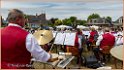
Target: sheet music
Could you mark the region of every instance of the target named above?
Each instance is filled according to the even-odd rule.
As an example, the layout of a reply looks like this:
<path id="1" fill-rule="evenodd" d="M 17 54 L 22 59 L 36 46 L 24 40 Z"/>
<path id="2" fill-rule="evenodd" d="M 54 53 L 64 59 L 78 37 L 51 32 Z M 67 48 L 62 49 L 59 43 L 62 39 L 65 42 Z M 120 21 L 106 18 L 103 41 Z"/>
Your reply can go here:
<path id="1" fill-rule="evenodd" d="M 90 35 L 90 31 L 83 31 L 81 32 L 85 35 L 89 35 L 88 36 Z"/>
<path id="2" fill-rule="evenodd" d="M 57 33 L 54 43 L 55 44 L 63 45 L 64 43 L 64 41 L 66 33 L 58 32 L 60 33 Z"/>
<path id="3" fill-rule="evenodd" d="M 57 60 L 53 62 L 42 62 L 39 60 L 34 59 L 36 58 L 32 58 L 31 61 L 36 61 L 47 64 L 59 67 L 63 68 L 67 66 L 74 58 L 74 56 L 67 56 L 62 60 Z"/>
<path id="4" fill-rule="evenodd" d="M 64 40 L 64 45 L 74 46 L 75 41 L 76 33 L 66 33 L 65 42 Z"/>
<path id="5" fill-rule="evenodd" d="M 57 31 L 52 31 L 53 37 L 54 39 L 57 33 Z"/>
<path id="6" fill-rule="evenodd" d="M 59 62 L 57 66 L 58 67 L 64 68 L 65 67 L 74 59 L 74 56 L 69 56 Z"/>

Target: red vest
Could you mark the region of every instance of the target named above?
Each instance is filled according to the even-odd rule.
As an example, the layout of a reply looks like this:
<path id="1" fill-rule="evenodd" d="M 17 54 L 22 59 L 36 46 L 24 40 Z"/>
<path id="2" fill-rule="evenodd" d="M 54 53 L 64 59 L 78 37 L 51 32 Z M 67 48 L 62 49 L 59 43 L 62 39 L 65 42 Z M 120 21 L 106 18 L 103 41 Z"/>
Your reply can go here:
<path id="1" fill-rule="evenodd" d="M 108 33 L 102 35 L 103 37 L 103 39 L 100 44 L 100 48 L 105 48 L 103 47 L 108 46 L 113 47 L 115 43 L 115 37 L 112 35 Z"/>
<path id="2" fill-rule="evenodd" d="M 91 31 L 90 34 L 89 41 L 92 42 L 94 41 L 94 37 L 96 33 L 97 35 L 97 31 Z"/>
<path id="3" fill-rule="evenodd" d="M 28 68 L 30 62 L 31 56 L 30 52 L 27 51 L 26 46 L 26 37 L 28 33 L 29 32 L 27 32 L 21 28 L 20 27 L 12 26 L 8 26 L 4 28 L 1 30 L 1 68 L 4 69 L 20 68 Z"/>

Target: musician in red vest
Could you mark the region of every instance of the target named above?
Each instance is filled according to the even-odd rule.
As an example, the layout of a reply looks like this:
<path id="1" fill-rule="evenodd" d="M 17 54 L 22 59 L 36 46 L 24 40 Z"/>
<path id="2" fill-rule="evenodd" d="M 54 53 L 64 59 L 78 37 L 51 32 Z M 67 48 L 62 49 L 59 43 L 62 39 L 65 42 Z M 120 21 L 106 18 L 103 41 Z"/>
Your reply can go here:
<path id="1" fill-rule="evenodd" d="M 52 59 L 49 53 L 48 53 L 39 46 L 37 41 L 36 40 L 33 36 L 33 35 L 28 33 L 27 31 L 22 28 L 25 24 L 25 20 L 23 12 L 17 9 L 14 9 L 10 10 L 10 11 L 8 15 L 8 19 L 7 17 L 9 23 L 8 26 L 2 29 L 1 30 L 1 68 L 4 69 L 15 69 L 26 68 L 30 68 L 31 65 L 30 64 L 31 56 L 35 58 L 37 60 L 43 61 L 44 62 L 57 60 L 57 57 L 56 59 Z"/>
<path id="2" fill-rule="evenodd" d="M 110 50 L 114 46 L 115 43 L 115 37 L 110 33 L 110 31 L 109 31 L 110 29 L 109 28 L 106 28 L 104 29 L 104 34 L 98 37 L 98 39 L 96 43 L 96 46 L 98 46 L 99 48 L 97 48 L 97 50 L 96 49 L 94 49 L 94 53 L 97 59 L 100 60 L 104 62 L 107 60 L 105 59 L 105 55 L 108 55 L 108 59 L 110 59 Z M 101 54 L 103 56 L 102 59 L 100 57 Z M 98 54 L 100 52 L 100 55 Z M 99 50 L 99 51 L 98 51 Z"/>
<path id="3" fill-rule="evenodd" d="M 83 58 L 81 57 L 82 55 L 84 42 L 83 40 L 84 38 L 82 31 L 83 30 L 77 29 L 76 28 L 77 33 L 76 31 L 75 43 L 74 46 L 67 46 L 69 45 L 66 46 L 67 52 L 71 52 L 73 56 L 77 57 L 77 64 L 83 64 L 82 61 L 83 63 Z"/>
<path id="4" fill-rule="evenodd" d="M 99 34 L 98 33 L 93 26 L 92 28 L 91 26 L 91 30 L 89 38 L 87 45 L 88 47 L 89 52 L 91 48 L 93 48 L 94 45 L 95 47 L 96 39 L 95 41 L 95 36 Z"/>

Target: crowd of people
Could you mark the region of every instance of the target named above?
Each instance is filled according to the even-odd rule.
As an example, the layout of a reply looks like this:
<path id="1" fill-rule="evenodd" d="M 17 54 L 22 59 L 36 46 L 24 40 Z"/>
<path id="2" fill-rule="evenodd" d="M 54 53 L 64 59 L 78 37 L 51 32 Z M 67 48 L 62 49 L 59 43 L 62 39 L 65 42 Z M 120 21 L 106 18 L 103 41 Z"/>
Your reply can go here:
<path id="1" fill-rule="evenodd" d="M 33 57 L 43 62 L 51 62 L 59 59 L 57 58 L 52 59 L 51 57 L 51 53 L 48 53 L 48 49 L 46 49 L 47 51 L 46 51 L 38 45 L 38 43 L 34 36 L 32 34 L 37 31 L 32 29 L 27 31 L 23 29 L 24 25 L 25 25 L 25 21 L 24 14 L 23 12 L 17 9 L 13 9 L 9 11 L 8 18 L 7 18 L 9 23 L 8 26 L 2 29 L 1 30 L 1 68 L 4 69 L 21 68 L 30 68 L 26 66 L 26 64 L 30 64 L 31 57 Z M 106 28 L 99 28 L 97 31 L 96 29 L 92 27 L 93 28 L 85 29 L 64 29 L 60 30 L 56 29 L 52 31 L 56 31 L 63 32 L 67 31 L 72 32 L 76 32 L 76 35 L 75 42 L 74 46 L 70 46 L 66 45 L 64 49 L 65 52 L 72 52 L 72 56 L 73 55 L 77 57 L 77 63 L 84 60 L 82 58 L 82 53 L 85 47 L 86 48 L 89 50 L 87 51 L 93 51 L 94 54 L 98 61 L 105 62 L 106 60 L 105 56 L 107 55 L 110 56 L 110 52 L 111 48 L 116 47 L 119 45 L 123 45 L 123 30 L 122 28 L 118 28 L 118 30 L 113 30 L 113 28 L 109 28 L 105 27 Z M 87 31 L 89 32 L 89 35 L 85 35 L 84 32 Z"/>
<path id="2" fill-rule="evenodd" d="M 106 60 L 108 60 L 110 60 L 110 52 L 111 48 L 116 47 L 120 45 L 123 45 L 123 28 L 121 27 L 117 29 L 112 27 L 113 28 L 103 27 L 105 28 L 98 27 L 100 28 L 96 29 L 93 27 L 90 28 L 89 26 L 89 29 L 64 29 L 64 28 L 56 30 L 54 31 L 63 32 L 76 32 L 75 44 L 72 49 L 72 46 L 65 46 L 70 48 L 70 52 L 72 52 L 75 56 L 76 52 L 78 55 L 79 60 L 81 57 L 81 53 L 83 52 L 83 48 L 84 50 L 87 46 L 88 51 L 93 51 L 94 55 L 96 56 L 97 60 L 102 62 L 106 62 Z M 87 32 L 89 32 L 89 34 L 84 34 Z M 74 49 L 75 47 L 79 50 Z M 108 57 L 107 59 L 106 58 L 106 54 Z M 78 51 L 78 54 L 77 52 Z"/>
<path id="3" fill-rule="evenodd" d="M 78 63 L 83 62 L 82 55 L 83 50 L 87 50 L 86 49 L 89 51 L 92 51 L 97 59 L 99 61 L 104 63 L 105 62 L 108 60 L 110 60 L 110 52 L 111 48 L 116 47 L 120 45 L 123 45 L 123 28 L 121 27 L 117 29 L 113 28 L 103 27 L 105 28 L 98 27 L 100 28 L 96 29 L 93 27 L 89 27 L 89 29 L 77 29 L 79 28 L 73 29 L 67 29 L 65 28 L 52 30 L 53 32 L 57 31 L 55 32 L 76 32 L 76 35 L 75 42 L 74 46 L 72 46 L 64 45 L 64 48 L 62 48 L 64 52 L 70 52 L 75 56 L 77 57 L 77 63 L 80 64 Z M 87 31 L 87 35 L 86 33 Z"/>

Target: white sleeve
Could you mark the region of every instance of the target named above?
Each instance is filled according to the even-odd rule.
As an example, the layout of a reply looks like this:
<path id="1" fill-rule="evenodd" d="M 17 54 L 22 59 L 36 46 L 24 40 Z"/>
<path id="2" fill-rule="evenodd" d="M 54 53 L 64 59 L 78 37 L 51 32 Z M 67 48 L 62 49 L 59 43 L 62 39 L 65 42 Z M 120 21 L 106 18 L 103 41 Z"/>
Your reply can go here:
<path id="1" fill-rule="evenodd" d="M 96 41 L 96 46 L 99 46 L 101 41 L 102 41 L 103 37 L 102 34 L 100 37 L 99 35 L 97 42 Z"/>
<path id="2" fill-rule="evenodd" d="M 123 45 L 123 37 L 121 38 L 117 38 L 116 36 L 115 44 L 115 46 L 122 45 Z"/>
<path id="3" fill-rule="evenodd" d="M 44 50 L 40 47 L 42 46 L 39 46 L 37 41 L 32 34 L 28 34 L 26 38 L 26 46 L 27 50 L 31 53 L 34 58 L 39 61 L 44 62 L 48 61 L 50 58 L 50 54 L 49 54 Z"/>

